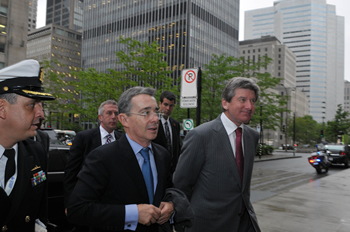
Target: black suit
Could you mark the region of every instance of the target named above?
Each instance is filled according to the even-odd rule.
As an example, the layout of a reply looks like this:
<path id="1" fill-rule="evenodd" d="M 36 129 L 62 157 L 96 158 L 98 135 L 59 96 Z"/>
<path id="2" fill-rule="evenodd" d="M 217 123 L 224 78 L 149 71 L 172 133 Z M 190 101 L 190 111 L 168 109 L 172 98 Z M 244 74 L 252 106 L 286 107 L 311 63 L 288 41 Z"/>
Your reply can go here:
<path id="1" fill-rule="evenodd" d="M 170 117 L 169 118 L 172 134 L 172 157 L 171 170 L 172 174 L 174 172 L 180 155 L 181 147 L 180 126 L 179 122 L 174 119 Z M 160 119 L 159 121 L 159 125 L 157 137 L 152 141 L 160 145 L 167 149 L 167 140 L 165 134 L 164 128 L 162 123 Z"/>
<path id="2" fill-rule="evenodd" d="M 45 150 L 45 151 L 47 155 L 49 151 L 50 141 L 49 135 L 45 132 L 40 130 L 37 130 L 36 141 L 42 144 Z"/>
<path id="3" fill-rule="evenodd" d="M 78 176 L 78 181 L 71 195 L 68 207 L 68 218 L 70 222 L 90 226 L 96 231 L 106 231 L 111 230 L 120 231 L 124 231 L 125 215 L 125 204 L 149 204 L 148 194 L 141 170 L 135 155 L 125 135 L 123 135 L 120 139 L 115 142 L 100 147 L 91 152 L 87 158 L 81 171 Z M 166 149 L 159 145 L 152 143 L 153 151 L 158 174 L 158 181 L 153 204 L 158 207 L 165 193 L 166 188 L 171 187 L 170 161 L 170 156 Z M 138 224 L 136 231 L 143 231 L 158 232 L 159 224 L 154 224 L 148 227 Z"/>
<path id="4" fill-rule="evenodd" d="M 77 181 L 77 176 L 83 165 L 84 161 L 89 153 L 93 150 L 101 145 L 101 137 L 100 128 L 98 127 L 88 130 L 82 131 L 76 134 L 69 152 L 70 156 L 67 162 L 65 170 L 64 183 L 64 190 L 65 206 L 67 207 L 68 200 L 71 192 L 72 192 Z M 122 134 L 116 131 L 114 133 L 116 140 L 120 138 Z"/>
<path id="5" fill-rule="evenodd" d="M 46 225 L 47 221 L 47 180 L 44 181 L 35 186 L 32 186 L 32 181 L 33 175 L 43 170 L 47 176 L 47 156 L 42 145 L 30 139 L 26 140 L 27 141 L 18 142 L 18 153 L 17 168 L 18 172 L 15 184 L 10 196 L 7 196 L 3 189 L 0 187 L 0 228 L 7 227 L 7 232 L 17 231 L 24 231 L 33 232 L 35 221 L 37 218 Z"/>

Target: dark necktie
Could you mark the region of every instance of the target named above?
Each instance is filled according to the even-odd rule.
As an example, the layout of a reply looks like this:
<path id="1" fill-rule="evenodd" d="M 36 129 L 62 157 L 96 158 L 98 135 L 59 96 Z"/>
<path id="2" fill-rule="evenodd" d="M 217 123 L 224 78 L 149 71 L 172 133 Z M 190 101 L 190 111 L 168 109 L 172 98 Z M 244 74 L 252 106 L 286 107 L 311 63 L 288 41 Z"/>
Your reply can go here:
<path id="1" fill-rule="evenodd" d="M 6 164 L 5 173 L 5 186 L 7 182 L 15 173 L 16 166 L 15 165 L 15 158 L 14 160 L 15 155 L 15 151 L 12 147 L 12 149 L 6 149 L 4 153 L 4 154 L 8 159 Z"/>
<path id="2" fill-rule="evenodd" d="M 153 178 L 152 171 L 150 163 L 149 153 L 149 149 L 148 147 L 146 148 L 142 148 L 140 152 L 143 158 L 144 158 L 144 162 L 142 166 L 142 172 L 145 182 L 147 189 L 150 204 L 154 203 L 153 202 L 154 191 L 153 184 Z"/>
<path id="3" fill-rule="evenodd" d="M 108 144 L 111 143 L 111 138 L 112 138 L 111 134 L 108 134 L 106 137 L 106 143 L 104 144 Z"/>
<path id="4" fill-rule="evenodd" d="M 242 183 L 243 178 L 244 162 L 243 152 L 242 145 L 242 128 L 238 127 L 236 130 L 236 161 L 238 168 L 239 173 Z"/>
<path id="5" fill-rule="evenodd" d="M 169 127 L 167 121 L 164 123 L 165 128 L 165 132 L 167 143 L 167 150 L 171 153 L 172 153 L 171 142 L 170 132 Z"/>

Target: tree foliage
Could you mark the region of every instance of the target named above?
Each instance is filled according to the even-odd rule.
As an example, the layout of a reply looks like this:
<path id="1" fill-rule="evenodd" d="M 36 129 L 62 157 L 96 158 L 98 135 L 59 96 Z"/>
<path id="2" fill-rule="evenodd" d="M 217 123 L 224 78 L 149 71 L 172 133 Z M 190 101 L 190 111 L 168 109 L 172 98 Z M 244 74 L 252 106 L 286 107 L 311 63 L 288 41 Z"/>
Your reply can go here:
<path id="1" fill-rule="evenodd" d="M 139 85 L 157 88 L 157 98 L 162 91 L 169 90 L 178 95 L 178 91 L 173 84 L 174 80 L 168 75 L 172 72 L 167 69 L 167 64 L 164 60 L 165 54 L 158 51 L 158 44 L 154 41 L 151 45 L 146 42 L 140 42 L 129 38 L 125 39 L 120 38 L 119 42 L 125 45 L 125 51 L 120 51 L 116 53 L 120 70 L 109 69 L 104 72 L 99 72 L 92 68 L 85 70 L 81 70 L 64 75 L 64 74 L 53 71 L 55 67 L 61 65 L 56 61 L 52 62 L 44 61 L 45 77 L 49 81 L 48 91 L 54 94 L 57 99 L 47 106 L 47 110 L 55 114 L 60 115 L 60 120 L 64 120 L 68 114 L 80 114 L 80 121 L 88 121 L 98 123 L 97 118 L 98 105 L 105 100 L 112 99 L 118 101 L 120 95 L 128 88 Z"/>
<path id="2" fill-rule="evenodd" d="M 303 116 L 305 117 L 296 117 L 295 120 L 295 133 L 296 142 L 300 144 L 315 144 L 321 142 L 320 131 L 323 125 L 314 120 L 312 116 L 308 115 Z M 288 135 L 293 138 L 293 120 L 289 120 L 288 127 Z"/>
<path id="3" fill-rule="evenodd" d="M 236 58 L 223 54 L 219 56 L 214 55 L 210 63 L 204 66 L 202 85 L 203 86 L 202 103 L 202 122 L 213 120 L 221 111 L 221 106 L 222 92 L 228 80 L 229 80 L 233 77 L 243 76 L 248 78 L 252 78 L 256 81 L 260 88 L 260 95 L 257 103 L 256 104 L 256 111 L 250 123 L 255 126 L 259 124 L 262 118 L 264 129 L 276 129 L 280 124 L 281 118 L 279 113 L 286 111 L 287 98 L 280 95 L 272 89 L 279 84 L 281 79 L 280 78 L 272 77 L 270 73 L 260 71 L 262 67 L 266 67 L 272 60 L 266 56 L 255 62 L 248 60 L 245 61 L 241 58 Z M 262 107 L 262 116 L 260 116 L 260 104 Z"/>
<path id="4" fill-rule="evenodd" d="M 329 121 L 327 122 L 326 131 L 326 137 L 327 141 L 332 142 L 337 142 L 337 138 L 341 131 L 344 135 L 350 134 L 349 133 L 350 124 L 349 113 L 346 111 L 344 111 L 341 104 L 336 105 L 338 108 L 336 112 L 335 118 L 333 121 Z"/>

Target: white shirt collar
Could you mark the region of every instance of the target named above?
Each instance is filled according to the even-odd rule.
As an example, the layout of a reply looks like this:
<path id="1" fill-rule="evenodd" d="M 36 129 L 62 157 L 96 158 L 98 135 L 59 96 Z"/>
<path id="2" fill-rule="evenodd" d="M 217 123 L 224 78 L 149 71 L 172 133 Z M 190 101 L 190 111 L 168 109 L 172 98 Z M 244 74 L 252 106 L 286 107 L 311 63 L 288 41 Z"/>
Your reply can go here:
<path id="1" fill-rule="evenodd" d="M 0 160 L 3 156 L 3 154 L 5 150 L 5 149 L 0 143 Z M 17 156 L 18 152 L 18 143 L 17 143 L 12 147 L 15 151 L 15 156 Z"/>
<path id="2" fill-rule="evenodd" d="M 164 126 L 165 122 L 169 122 L 168 123 L 169 126 L 170 124 L 169 116 L 166 121 L 163 117 L 161 117 L 161 121 Z"/>
<path id="3" fill-rule="evenodd" d="M 101 138 L 101 139 L 105 138 L 109 133 L 100 125 L 99 130 L 100 128 Z M 112 137 L 112 141 L 114 141 L 115 140 L 114 129 L 111 134 L 110 132 L 110 134 Z"/>
<path id="4" fill-rule="evenodd" d="M 226 113 L 222 113 L 221 116 L 221 120 L 226 131 L 228 135 L 230 135 L 238 128 L 236 124 L 231 121 L 225 114 Z M 241 124 L 240 126 L 242 129 L 242 133 L 244 130 L 244 124 Z"/>

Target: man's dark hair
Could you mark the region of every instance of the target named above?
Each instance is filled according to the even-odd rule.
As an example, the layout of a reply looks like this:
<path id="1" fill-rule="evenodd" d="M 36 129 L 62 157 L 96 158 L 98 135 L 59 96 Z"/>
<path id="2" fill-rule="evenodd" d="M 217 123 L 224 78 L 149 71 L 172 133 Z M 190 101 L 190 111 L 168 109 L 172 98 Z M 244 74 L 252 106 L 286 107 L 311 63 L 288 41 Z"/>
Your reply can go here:
<path id="1" fill-rule="evenodd" d="M 260 89 L 259 87 L 252 79 L 243 77 L 234 77 L 227 83 L 224 89 L 222 94 L 222 98 L 226 100 L 227 102 L 231 102 L 232 98 L 234 97 L 236 93 L 236 89 L 248 89 L 254 91 L 255 95 L 255 101 L 257 101 L 259 96 Z M 225 110 L 222 106 L 222 111 L 224 112 Z"/>
<path id="2" fill-rule="evenodd" d="M 160 96 L 160 102 L 163 103 L 164 98 L 168 99 L 169 101 L 173 101 L 173 99 L 175 104 L 176 102 L 176 97 L 174 93 L 169 91 L 164 91 Z"/>

